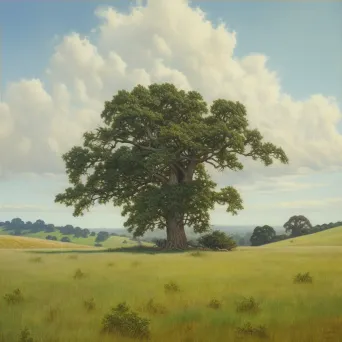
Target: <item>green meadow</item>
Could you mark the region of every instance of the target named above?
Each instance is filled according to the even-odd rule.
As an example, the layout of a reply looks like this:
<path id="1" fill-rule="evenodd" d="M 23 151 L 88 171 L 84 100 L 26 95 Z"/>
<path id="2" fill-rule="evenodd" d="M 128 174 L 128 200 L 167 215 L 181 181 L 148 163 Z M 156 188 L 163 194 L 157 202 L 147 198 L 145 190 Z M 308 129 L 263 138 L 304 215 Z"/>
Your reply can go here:
<path id="1" fill-rule="evenodd" d="M 41 232 L 33 233 L 29 232 L 25 232 L 24 236 L 34 238 L 41 239 L 45 239 L 49 235 L 54 236 L 58 239 L 57 243 L 63 236 L 67 236 L 71 241 L 71 243 L 79 245 L 88 246 L 94 246 L 96 237 L 97 236 L 89 236 L 85 238 L 83 237 L 76 237 L 72 235 L 64 235 L 57 231 L 47 233 L 42 231 Z M 105 248 L 110 248 L 129 247 L 136 246 L 138 242 L 132 241 L 129 237 L 115 236 L 111 236 L 106 240 L 101 242 L 101 245 Z M 1 243 L 1 236 L 7 236 L 9 232 L 0 228 L 0 245 Z M 143 241 L 142 245 L 152 245 Z M 127 241 L 124 243 L 122 242 Z M 51 241 L 54 242 L 56 241 Z"/>
<path id="2" fill-rule="evenodd" d="M 34 341 L 47 342 L 83 342 L 130 341 L 134 340 L 115 334 L 105 334 L 101 332 L 103 317 L 123 301 L 139 316 L 150 320 L 150 341 L 160 342 L 195 341 L 282 341 L 301 342 L 342 341 L 342 247 L 315 246 L 311 247 L 281 247 L 274 243 L 274 248 L 262 247 L 251 247 L 239 248 L 231 252 L 139 253 L 106 252 L 99 250 L 50 251 L 0 250 L 0 341 L 12 342 L 20 340 L 21 331 L 27 327 Z M 294 283 L 295 274 L 307 272 L 312 276 L 312 282 Z M 14 303 L 5 300 L 6 295 L 13 293 L 16 289 L 20 290 L 22 300 Z M 174 281 L 178 291 L 166 291 L 164 285 Z M 147 305 L 152 300 L 155 306 Z"/>

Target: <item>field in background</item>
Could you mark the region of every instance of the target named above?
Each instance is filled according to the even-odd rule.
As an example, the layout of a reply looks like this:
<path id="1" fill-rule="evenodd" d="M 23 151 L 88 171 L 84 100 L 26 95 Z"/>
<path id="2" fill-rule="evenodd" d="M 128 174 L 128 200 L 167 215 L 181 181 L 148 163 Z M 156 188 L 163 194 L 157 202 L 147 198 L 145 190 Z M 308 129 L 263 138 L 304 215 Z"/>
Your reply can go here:
<path id="1" fill-rule="evenodd" d="M 35 254 L 22 251 L 0 250 L 0 257 L 0 302 L 0 324 L 3 341 L 9 342 L 18 340 L 21 329 L 28 327 L 35 341 L 54 342 L 88 342 L 131 341 L 127 339 L 100 335 L 102 317 L 123 300 L 141 316 L 151 319 L 152 342 L 219 341 L 241 341 L 237 339 L 236 329 L 249 322 L 253 326 L 264 325 L 269 337 L 266 341 L 282 342 L 286 341 L 307 342 L 342 341 L 342 274 L 341 270 L 342 248 L 315 247 L 309 248 L 251 248 L 245 247 L 232 252 L 208 252 L 192 255 L 188 253 L 151 255 L 120 253 L 91 253 Z M 236 303 L 244 297 L 253 296 L 260 304 L 260 312 L 253 314 L 236 312 Z M 6 304 L 2 297 L 17 288 L 21 290 L 25 301 L 17 304 Z M 151 298 L 168 310 L 163 314 L 151 314 L 143 308 Z M 293 284 L 293 276 L 300 272 L 309 272 L 313 277 L 313 284 Z M 164 292 L 164 284 L 175 281 L 180 286 L 180 292 L 170 294 Z M 84 302 L 94 297 L 95 309 L 89 313 L 84 306 Z M 209 308 L 208 303 L 215 298 L 223 305 L 218 309 Z M 76 269 L 81 269 L 85 276 L 81 279 L 73 279 Z M 253 336 L 242 341 L 260 341 L 264 340 Z"/>
<path id="2" fill-rule="evenodd" d="M 265 248 L 283 247 L 288 246 L 342 246 L 342 227 L 335 227 L 337 228 L 332 228 L 324 231 L 312 234 L 291 239 L 289 239 L 273 243 L 263 246 Z"/>
<path id="3" fill-rule="evenodd" d="M 96 236 L 89 236 L 86 238 L 77 238 L 71 235 L 62 235 L 59 231 L 48 233 L 44 232 L 32 233 L 25 234 L 24 237 L 28 237 L 40 239 L 44 239 L 44 241 L 50 241 L 45 239 L 47 235 L 56 236 L 59 241 L 63 236 L 68 236 L 72 243 L 79 245 L 94 246 L 95 242 Z M 136 246 L 138 242 L 130 240 L 130 238 L 126 237 L 114 236 L 110 236 L 106 241 L 100 242 L 104 248 L 108 248 L 129 247 Z M 0 237 L 8 234 L 8 232 L 0 229 Z M 154 245 L 144 242 L 143 242 L 142 245 Z M 122 242 L 126 241 L 126 243 Z M 1 249 L 1 244 L 0 247 Z"/>
<path id="4" fill-rule="evenodd" d="M 72 243 L 65 243 L 57 241 L 44 240 L 36 238 L 32 238 L 19 236 L 4 235 L 0 235 L 0 249 L 42 249 L 40 248 L 47 249 L 54 248 L 73 249 L 77 248 L 86 249 L 90 246 L 79 245 Z"/>

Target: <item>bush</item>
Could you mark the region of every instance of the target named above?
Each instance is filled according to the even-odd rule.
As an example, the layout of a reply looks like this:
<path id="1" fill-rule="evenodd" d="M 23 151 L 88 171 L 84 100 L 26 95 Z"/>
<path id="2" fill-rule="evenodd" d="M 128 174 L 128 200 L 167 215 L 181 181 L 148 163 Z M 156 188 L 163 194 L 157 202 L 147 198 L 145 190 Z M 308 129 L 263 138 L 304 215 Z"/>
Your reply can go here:
<path id="1" fill-rule="evenodd" d="M 295 276 L 293 282 L 296 283 L 312 283 L 313 281 L 313 279 L 309 272 L 305 272 L 307 273 L 299 273 L 296 275 Z"/>
<path id="2" fill-rule="evenodd" d="M 257 313 L 260 309 L 260 304 L 253 298 L 255 297 L 251 297 L 247 298 L 244 298 L 239 302 L 236 303 L 236 312 L 243 313 L 247 313 L 245 312 L 252 313 Z"/>
<path id="3" fill-rule="evenodd" d="M 203 246 L 211 249 L 215 249 L 215 248 L 231 250 L 235 248 L 236 244 L 234 240 L 228 235 L 223 232 L 216 230 L 199 238 L 199 243 Z"/>
<path id="4" fill-rule="evenodd" d="M 65 236 L 66 237 L 62 237 L 60 241 L 63 242 L 69 242 L 70 243 L 71 242 L 70 238 Z"/>
<path id="5" fill-rule="evenodd" d="M 24 298 L 19 288 L 17 288 L 11 293 L 5 294 L 4 296 L 4 300 L 9 304 L 16 304 L 22 302 Z"/>
<path id="6" fill-rule="evenodd" d="M 97 247 L 102 247 L 104 246 L 100 243 L 95 243 L 94 246 Z"/>
<path id="7" fill-rule="evenodd" d="M 150 336 L 150 332 L 149 327 L 150 321 L 147 319 L 139 317 L 135 312 L 131 311 L 125 302 L 124 302 L 117 305 L 117 307 L 113 308 L 110 313 L 105 315 L 102 322 L 103 327 L 102 331 L 109 333 L 115 333 L 121 335 L 125 337 L 141 339 L 148 339 Z"/>

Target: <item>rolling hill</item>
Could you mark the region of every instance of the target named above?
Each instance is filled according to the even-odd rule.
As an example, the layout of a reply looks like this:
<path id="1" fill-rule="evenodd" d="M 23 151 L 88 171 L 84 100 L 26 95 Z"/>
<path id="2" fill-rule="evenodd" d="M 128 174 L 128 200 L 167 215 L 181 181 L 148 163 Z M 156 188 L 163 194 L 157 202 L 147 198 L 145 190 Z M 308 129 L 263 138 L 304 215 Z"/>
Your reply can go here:
<path id="1" fill-rule="evenodd" d="M 280 241 L 266 245 L 261 246 L 265 248 L 270 248 L 292 246 L 290 247 L 299 246 L 342 246 L 342 226 L 340 227 L 332 228 L 324 231 L 308 235 L 286 240 Z"/>
<path id="2" fill-rule="evenodd" d="M 85 249 L 90 247 L 85 245 L 81 245 L 70 243 L 65 243 L 57 241 L 43 240 L 43 239 L 27 237 L 18 236 L 4 235 L 0 235 L 0 249 L 41 249 L 62 248 L 77 249 L 81 248 Z"/>
<path id="3" fill-rule="evenodd" d="M 33 238 L 40 241 L 47 242 L 56 243 L 60 243 L 59 240 L 64 236 L 68 236 L 74 246 L 77 245 L 81 246 L 90 247 L 88 246 L 94 247 L 96 236 L 89 236 L 86 238 L 77 238 L 72 235 L 63 235 L 58 231 L 47 233 L 45 232 L 27 233 L 23 236 L 17 236 L 22 237 Z M 107 248 L 130 247 L 135 246 L 138 244 L 136 241 L 132 241 L 130 238 L 118 236 L 111 236 L 106 240 L 101 243 L 102 247 Z M 15 238 L 17 237 L 9 234 L 9 232 L 4 230 L 5 229 L 0 228 L 0 239 L 5 236 Z M 52 240 L 46 240 L 47 235 L 55 236 L 58 241 Z M 143 245 L 151 246 L 154 244 L 143 242 Z M 0 243 L 0 248 L 3 248 Z M 71 243 L 65 243 L 68 245 Z"/>

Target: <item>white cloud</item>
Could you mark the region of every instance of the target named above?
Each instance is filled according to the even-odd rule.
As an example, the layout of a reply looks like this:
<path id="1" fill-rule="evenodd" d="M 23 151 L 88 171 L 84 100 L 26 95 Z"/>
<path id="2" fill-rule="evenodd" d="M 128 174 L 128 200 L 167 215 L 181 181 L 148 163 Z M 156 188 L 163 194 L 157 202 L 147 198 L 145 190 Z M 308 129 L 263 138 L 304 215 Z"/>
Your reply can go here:
<path id="1" fill-rule="evenodd" d="M 56 46 L 47 69 L 47 81 L 45 85 L 41 80 L 20 80 L 7 86 L 4 99 L 0 106 L 0 170 L 6 173 L 32 172 L 41 173 L 48 172 L 53 173 L 64 172 L 60 155 L 79 142 L 83 132 L 93 128 L 99 123 L 104 101 L 109 99 L 120 89 L 133 87 L 138 83 L 146 85 L 152 82 L 174 82 L 177 86 L 200 91 L 209 102 L 218 97 L 242 101 L 247 107 L 251 125 L 260 129 L 267 139 L 282 146 L 289 155 L 291 164 L 280 169 L 276 167 L 261 171 L 274 175 L 280 172 L 297 171 L 305 169 L 328 170 L 341 168 L 342 137 L 337 130 L 337 125 L 342 117 L 335 99 L 316 94 L 303 101 L 297 101 L 283 91 L 276 73 L 267 67 L 267 57 L 258 53 L 240 58 L 233 57 L 238 36 L 222 24 L 215 28 L 202 11 L 191 8 L 185 0 L 150 0 L 145 7 L 137 6 L 127 14 L 122 14 L 111 8 L 99 8 L 95 14 L 100 20 L 99 26 L 92 30 L 93 41 L 74 33 L 65 36 Z M 258 175 L 261 166 L 255 163 L 247 162 L 248 176 Z M 290 182 L 277 185 L 279 189 L 300 189 L 299 185 Z M 261 183 L 255 187 L 265 186 Z M 312 186 L 307 184 L 300 187 Z"/>

